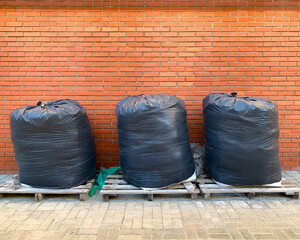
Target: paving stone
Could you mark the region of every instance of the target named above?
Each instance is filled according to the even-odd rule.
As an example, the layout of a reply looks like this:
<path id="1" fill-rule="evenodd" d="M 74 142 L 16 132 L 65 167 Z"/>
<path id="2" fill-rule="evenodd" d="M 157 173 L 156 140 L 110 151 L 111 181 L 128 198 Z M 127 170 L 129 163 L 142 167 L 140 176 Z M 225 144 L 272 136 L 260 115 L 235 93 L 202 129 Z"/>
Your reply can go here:
<path id="1" fill-rule="evenodd" d="M 168 240 L 173 239 L 186 239 L 185 234 L 165 234 L 164 237 L 164 239 L 170 239 Z"/>
<path id="2" fill-rule="evenodd" d="M 232 239 L 230 235 L 231 234 L 224 234 L 216 233 L 212 233 L 214 234 L 209 234 L 209 239 L 217 239 L 219 240 Z"/>
<path id="3" fill-rule="evenodd" d="M 193 239 L 198 239 L 198 238 L 197 234 L 196 229 L 185 229 L 186 239 L 190 240 Z"/>
<path id="4" fill-rule="evenodd" d="M 119 240 L 141 240 L 142 238 L 142 236 L 140 235 L 120 235 Z"/>
<path id="5" fill-rule="evenodd" d="M 292 229 L 284 229 L 283 232 L 287 235 L 289 239 L 300 239 L 300 234 L 295 233 Z"/>
<path id="6" fill-rule="evenodd" d="M 269 239 L 267 240 L 273 239 L 277 239 L 276 235 L 272 234 L 254 234 L 255 239 Z"/>
<path id="7" fill-rule="evenodd" d="M 8 238 L 10 237 L 10 236 L 13 232 L 14 231 L 0 231 L 0 237 L 5 238 L 3 237 Z"/>
<path id="8" fill-rule="evenodd" d="M 199 228 L 201 229 L 196 229 L 196 231 L 198 239 L 208 239 L 208 237 L 209 239 L 208 234 L 205 228 Z"/>
<path id="9" fill-rule="evenodd" d="M 143 224 L 143 223 L 142 219 L 133 219 L 132 228 L 135 229 L 141 229 Z"/>
<path id="10" fill-rule="evenodd" d="M 251 232 L 246 228 L 244 229 L 239 229 L 239 231 L 245 240 L 246 239 L 255 239 L 255 238 Z"/>
<path id="11" fill-rule="evenodd" d="M 86 228 L 79 228 L 78 233 L 76 234 L 83 235 L 88 235 L 92 234 L 93 235 L 97 235 L 98 233 L 98 229 Z"/>
<path id="12" fill-rule="evenodd" d="M 62 239 L 63 240 L 73 240 L 75 237 L 78 231 L 79 230 L 75 230 L 74 229 L 70 230 L 67 230 L 65 234 Z"/>
<path id="13" fill-rule="evenodd" d="M 276 235 L 277 238 L 280 239 L 290 239 L 282 230 L 278 229 L 272 229 L 273 234 Z"/>
<path id="14" fill-rule="evenodd" d="M 95 235 L 76 235 L 74 238 L 74 240 L 97 240 L 97 236 Z"/>
<path id="15" fill-rule="evenodd" d="M 163 227 L 163 220 L 161 219 L 143 219 L 143 228 L 146 229 L 162 229 Z"/>
<path id="16" fill-rule="evenodd" d="M 105 229 L 102 228 L 98 229 L 97 238 L 97 239 L 101 240 L 99 239 L 103 240 L 101 239 L 106 239 L 107 236 L 110 230 L 109 229 Z M 117 232 L 116 236 L 118 234 Z"/>
<path id="17" fill-rule="evenodd" d="M 155 240 L 157 239 L 158 240 L 162 239 L 162 233 L 163 235 L 162 230 L 158 229 L 152 229 L 152 239 Z"/>
<path id="18" fill-rule="evenodd" d="M 5 239 L 10 240 L 18 240 L 22 239 L 22 237 L 24 233 L 24 231 L 13 231 L 9 237 Z"/>
<path id="19" fill-rule="evenodd" d="M 152 238 L 152 230 L 150 229 L 143 229 L 141 230 L 142 234 L 142 239 L 145 240 L 151 240 Z"/>
<path id="20" fill-rule="evenodd" d="M 242 235 L 238 230 L 237 228 L 228 228 L 227 230 L 233 240 L 237 240 L 244 239 Z"/>

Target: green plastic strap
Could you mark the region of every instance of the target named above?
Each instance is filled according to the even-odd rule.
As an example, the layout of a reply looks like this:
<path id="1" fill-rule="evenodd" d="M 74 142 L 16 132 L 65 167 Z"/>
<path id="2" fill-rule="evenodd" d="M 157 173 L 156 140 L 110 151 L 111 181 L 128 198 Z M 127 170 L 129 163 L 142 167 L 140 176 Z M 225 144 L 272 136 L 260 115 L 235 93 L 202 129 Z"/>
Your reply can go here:
<path id="1" fill-rule="evenodd" d="M 117 173 L 120 169 L 120 167 L 116 166 L 117 167 L 112 167 L 108 169 L 105 169 L 101 170 L 96 180 L 94 185 L 91 189 L 89 193 L 90 198 L 91 197 L 95 194 L 96 190 L 101 190 L 103 186 L 104 184 L 105 186 L 105 180 L 106 180 L 108 175 L 116 175 Z"/>

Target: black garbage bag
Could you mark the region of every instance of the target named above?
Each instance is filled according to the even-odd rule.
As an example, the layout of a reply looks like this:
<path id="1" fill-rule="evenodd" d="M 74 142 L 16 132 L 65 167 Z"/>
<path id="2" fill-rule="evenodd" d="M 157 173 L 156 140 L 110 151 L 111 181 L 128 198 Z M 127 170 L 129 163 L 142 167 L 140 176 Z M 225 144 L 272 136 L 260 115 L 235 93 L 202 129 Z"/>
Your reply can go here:
<path id="1" fill-rule="evenodd" d="M 96 157 L 94 140 L 89 121 L 85 110 L 78 102 L 71 100 L 62 100 L 52 102 L 42 105 L 40 102 L 36 105 L 30 105 L 13 111 L 10 116 L 11 136 L 12 140 L 19 173 L 19 179 L 20 183 L 35 187 L 50 188 L 70 188 L 82 184 L 87 180 L 93 178 L 95 174 L 95 165 Z"/>
<path id="2" fill-rule="evenodd" d="M 278 118 L 278 114 L 276 105 L 267 100 L 250 97 L 236 97 L 236 92 L 231 95 L 220 93 L 211 93 L 203 101 L 204 126 L 205 138 L 205 168 L 209 175 L 217 182 L 230 185 L 261 185 L 277 183 L 281 181 L 281 166 L 279 158 L 279 145 L 278 141 L 279 135 Z"/>
<path id="3" fill-rule="evenodd" d="M 120 152 L 120 163 L 124 176 L 124 180 L 130 184 L 140 187 L 147 188 L 159 188 L 183 181 L 191 177 L 194 173 L 195 169 L 189 143 L 188 129 L 186 119 L 186 111 L 184 102 L 180 99 L 174 96 L 168 95 L 143 95 L 139 96 L 131 96 L 126 98 L 119 102 L 116 108 L 117 121 Z"/>

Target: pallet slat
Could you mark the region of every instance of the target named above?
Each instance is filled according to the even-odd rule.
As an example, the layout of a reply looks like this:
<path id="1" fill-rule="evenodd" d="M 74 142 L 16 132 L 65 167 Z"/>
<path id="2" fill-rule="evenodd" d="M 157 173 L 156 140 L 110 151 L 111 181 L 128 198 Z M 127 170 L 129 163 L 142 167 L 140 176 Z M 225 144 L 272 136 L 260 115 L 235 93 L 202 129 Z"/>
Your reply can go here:
<path id="1" fill-rule="evenodd" d="M 122 179 L 123 177 L 123 175 L 107 175 L 107 178 L 112 179 Z"/>
<path id="2" fill-rule="evenodd" d="M 123 184 L 125 185 L 111 184 L 107 184 L 109 185 L 105 185 L 103 186 L 101 191 L 108 190 L 118 190 L 116 189 L 120 190 L 118 189 L 123 190 L 139 190 L 140 188 L 130 185 L 127 185 Z"/>
<path id="3" fill-rule="evenodd" d="M 121 185 L 115 184 L 108 184 L 103 186 L 102 190 L 110 190 L 114 189 L 113 190 L 119 189 L 126 190 L 124 189 L 133 190 L 141 190 L 141 188 L 130 185 L 120 184 Z M 172 186 L 172 189 L 184 189 L 186 188 L 182 185 L 176 185 Z"/>
<path id="4" fill-rule="evenodd" d="M 248 197 L 251 198 L 255 197 L 255 194 L 260 193 L 283 193 L 286 195 L 293 195 L 295 199 L 296 198 L 299 198 L 300 188 L 291 183 L 288 182 L 284 180 L 282 182 L 282 186 L 220 186 L 217 184 L 210 178 L 206 175 L 202 175 L 202 178 L 198 178 L 197 180 L 201 195 L 205 198 L 203 199 L 207 199 L 209 198 L 211 194 L 230 194 L 243 193 L 247 194 Z"/>
<path id="5" fill-rule="evenodd" d="M 205 188 L 209 189 L 210 188 L 217 189 L 215 188 L 220 189 L 255 189 L 259 190 L 266 189 L 282 189 L 284 190 L 288 188 L 293 188 L 296 186 L 292 184 L 285 184 L 280 187 L 281 186 L 276 187 L 258 186 L 220 186 L 216 184 L 201 184 L 199 186 L 203 187 L 201 188 Z"/>
<path id="6" fill-rule="evenodd" d="M 125 180 L 119 179 L 109 179 L 105 180 L 105 183 L 108 184 L 122 184 L 127 185 L 127 182 L 123 181 Z"/>
<path id="7" fill-rule="evenodd" d="M 160 194 L 164 195 L 165 194 L 190 194 L 192 199 L 196 199 L 199 192 L 194 183 L 189 182 L 181 184 L 177 184 L 170 186 L 166 188 L 150 190 L 144 190 L 140 188 L 130 185 L 122 179 L 124 175 L 108 175 L 105 183 L 107 184 L 103 186 L 102 190 L 100 190 L 100 194 L 103 194 L 103 201 L 109 201 L 109 196 L 126 195 L 147 195 L 149 201 L 153 201 L 154 195 Z"/>
<path id="8" fill-rule="evenodd" d="M 154 190 L 148 191 L 150 190 L 141 190 L 143 189 L 135 190 L 131 190 L 127 189 L 125 190 L 119 189 L 117 190 L 101 190 L 101 193 L 104 194 L 186 194 L 191 193 L 186 189 L 168 189 Z"/>
<path id="9" fill-rule="evenodd" d="M 291 188 L 206 188 L 200 185 L 200 189 L 205 193 L 247 193 L 251 192 L 260 193 L 283 193 L 288 192 L 299 191 L 299 189 Z"/>
<path id="10" fill-rule="evenodd" d="M 74 188 L 68 189 L 46 189 L 32 188 L 22 187 L 18 189 L 12 189 L 0 188 L 0 193 L 7 194 L 5 193 L 20 194 L 33 194 L 37 193 L 44 194 L 75 194 L 86 193 L 90 190 L 88 189 L 72 189 Z"/>
<path id="11" fill-rule="evenodd" d="M 195 185 L 194 185 L 190 182 L 185 182 L 187 183 L 183 183 L 183 184 L 188 191 L 191 192 L 195 190 Z"/>
<path id="12" fill-rule="evenodd" d="M 24 186 L 20 185 L 17 177 L 15 175 L 14 177 L 10 176 L 4 178 L 8 180 L 6 181 L 1 181 L 2 183 L 0 187 L 0 194 L 2 198 L 4 194 L 33 194 L 35 195 L 35 199 L 36 201 L 40 201 L 44 198 L 45 194 L 58 195 L 79 195 L 80 200 L 83 201 L 87 199 L 88 192 L 89 192 L 92 186 L 92 182 L 94 182 L 94 180 L 90 180 L 86 182 L 87 183 L 76 187 L 75 187 L 68 189 L 54 189 L 36 188 L 28 186 Z"/>

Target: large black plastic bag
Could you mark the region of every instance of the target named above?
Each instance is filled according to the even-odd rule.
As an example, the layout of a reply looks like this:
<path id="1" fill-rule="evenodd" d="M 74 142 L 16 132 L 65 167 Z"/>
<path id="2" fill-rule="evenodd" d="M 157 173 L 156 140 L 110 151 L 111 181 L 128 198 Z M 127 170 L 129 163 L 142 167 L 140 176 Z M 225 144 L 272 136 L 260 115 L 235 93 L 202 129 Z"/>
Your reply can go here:
<path id="1" fill-rule="evenodd" d="M 168 95 L 143 95 L 139 96 L 131 96 L 126 98 L 119 102 L 116 108 L 120 154 L 120 160 L 121 166 L 124 176 L 124 180 L 130 184 L 140 187 L 147 188 L 159 188 L 183 181 L 191 177 L 194 173 L 195 169 L 189 143 L 188 129 L 186 119 L 186 111 L 184 102 L 180 99 L 174 96 Z"/>
<path id="2" fill-rule="evenodd" d="M 278 141 L 279 135 L 278 118 L 278 114 L 276 105 L 267 100 L 249 97 L 236 97 L 236 92 L 231 95 L 220 93 L 211 93 L 203 101 L 204 126 L 205 138 L 205 168 L 209 175 L 217 182 L 230 185 L 260 185 L 276 183 L 281 181 L 281 166 L 279 158 L 279 146 Z"/>
<path id="3" fill-rule="evenodd" d="M 85 110 L 78 102 L 70 100 L 61 100 L 48 103 L 44 105 L 32 105 L 17 109 L 12 112 L 10 116 L 11 136 L 14 147 L 15 156 L 18 166 L 20 183 L 35 187 L 54 188 L 70 188 L 82 184 L 87 180 L 93 178 L 95 174 L 95 145 L 88 117 Z"/>

